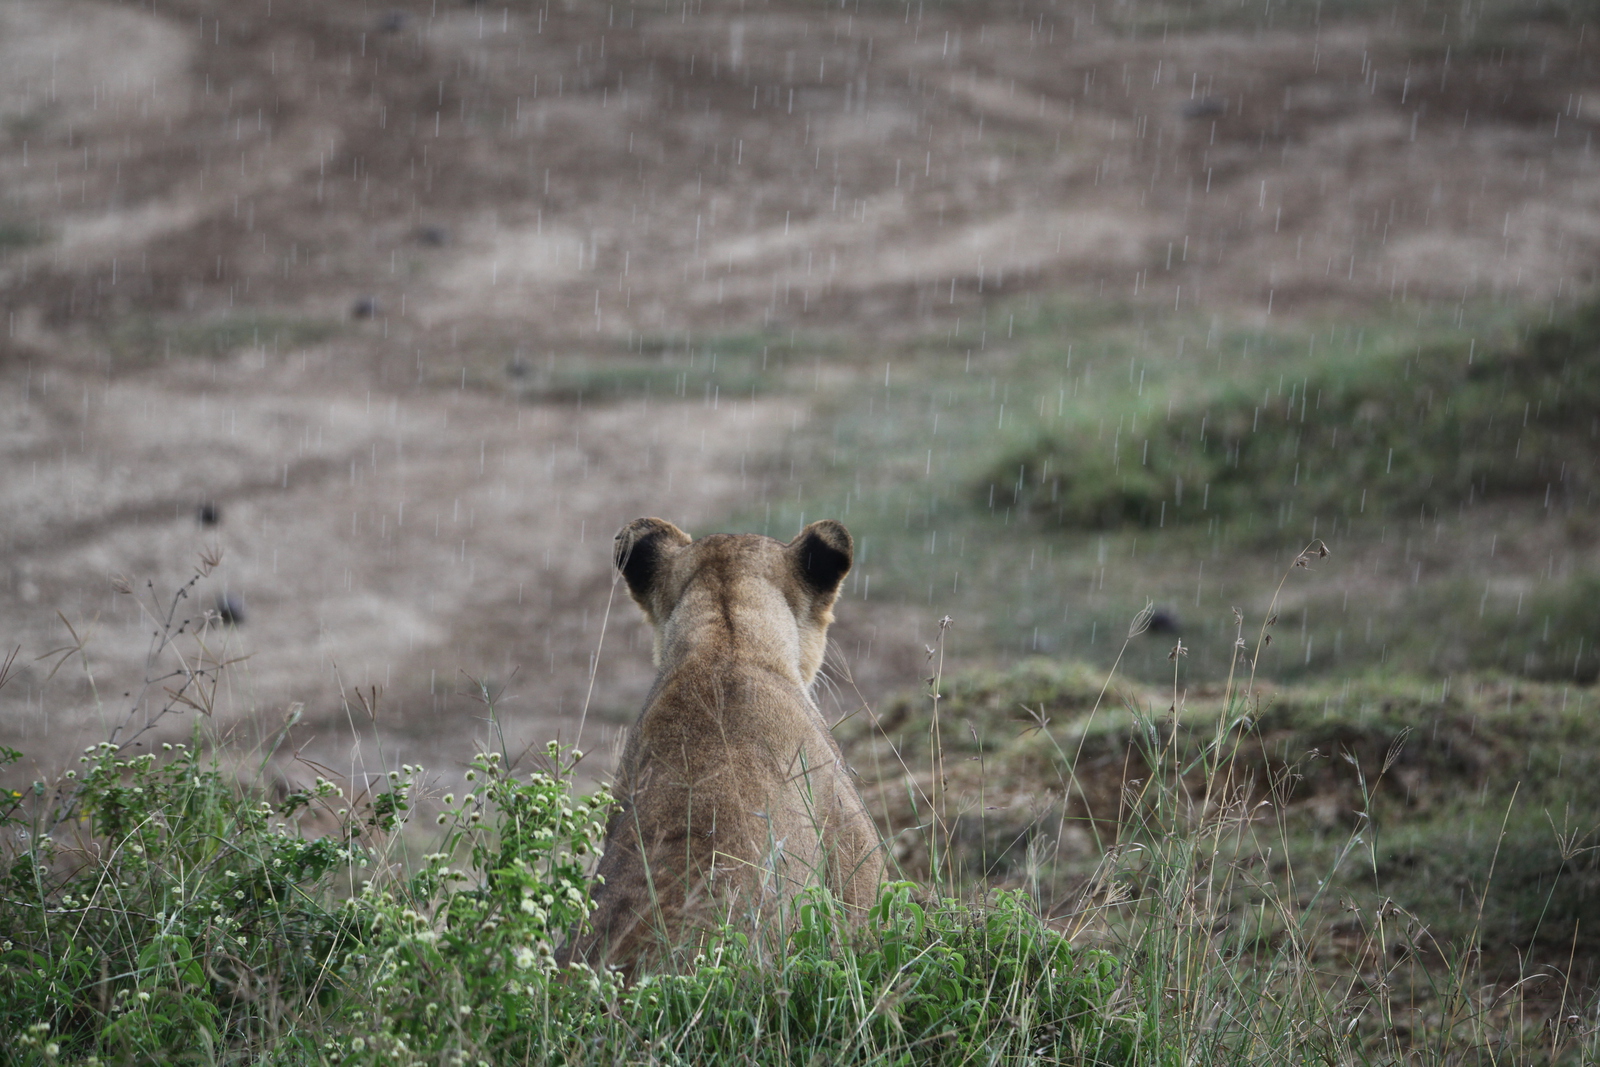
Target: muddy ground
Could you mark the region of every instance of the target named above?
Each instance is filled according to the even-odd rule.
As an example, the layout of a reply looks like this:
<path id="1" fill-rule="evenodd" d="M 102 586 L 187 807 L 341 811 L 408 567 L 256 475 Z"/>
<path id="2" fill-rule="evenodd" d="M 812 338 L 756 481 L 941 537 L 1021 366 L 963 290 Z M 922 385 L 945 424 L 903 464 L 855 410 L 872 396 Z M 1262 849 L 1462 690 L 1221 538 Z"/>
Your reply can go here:
<path id="1" fill-rule="evenodd" d="M 1600 250 L 1600 194 L 1591 139 L 1598 92 L 1593 29 L 1556 13 L 1521 21 L 1495 5 L 1288 8 L 1149 4 L 437 3 L 0 0 L 0 643 L 20 648 L 18 673 L 0 693 L 0 742 L 25 749 L 28 776 L 166 703 L 177 655 L 235 657 L 211 710 L 222 729 L 256 739 L 297 713 L 289 749 L 326 764 L 459 766 L 490 729 L 475 680 L 488 684 L 513 747 L 575 733 L 586 702 L 585 745 L 605 753 L 649 685 L 646 634 L 608 573 L 610 535 L 627 519 L 654 512 L 703 533 L 728 514 L 796 493 L 806 475 L 778 457 L 808 417 L 824 359 L 845 368 L 1007 301 L 1115 299 L 1248 321 L 1481 304 L 1552 305 L 1589 289 Z M 720 340 L 782 359 L 812 344 L 818 374 L 740 395 L 610 401 L 542 387 L 559 368 L 633 367 Z M 839 654 L 866 700 L 917 682 L 930 621 L 912 606 L 851 601 L 839 609 Z M 164 605 L 209 551 L 222 557 L 179 607 L 209 652 L 186 636 L 146 666 L 155 620 L 118 581 Z M 375 724 L 349 694 L 381 688 Z"/>

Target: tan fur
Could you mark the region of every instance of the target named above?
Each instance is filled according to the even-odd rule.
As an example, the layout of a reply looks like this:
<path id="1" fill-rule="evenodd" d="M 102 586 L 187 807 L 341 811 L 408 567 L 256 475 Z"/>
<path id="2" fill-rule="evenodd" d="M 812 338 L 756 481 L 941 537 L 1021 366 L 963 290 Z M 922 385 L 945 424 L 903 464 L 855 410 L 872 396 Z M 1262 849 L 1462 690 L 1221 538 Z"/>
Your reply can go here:
<path id="1" fill-rule="evenodd" d="M 597 907 L 586 930 L 561 951 L 561 959 L 633 971 L 640 963 L 694 940 L 696 932 L 726 921 L 771 916 L 805 885 L 826 884 L 844 905 L 860 914 L 872 902 L 884 875 L 880 841 L 810 690 L 824 656 L 832 607 L 854 551 L 849 533 L 836 521 L 813 522 L 788 545 L 757 535 L 713 535 L 696 542 L 664 519 L 639 519 L 623 528 L 616 540 L 618 565 L 655 632 L 656 682 L 625 747 L 615 786 L 619 804 L 609 824 L 594 895 Z"/>

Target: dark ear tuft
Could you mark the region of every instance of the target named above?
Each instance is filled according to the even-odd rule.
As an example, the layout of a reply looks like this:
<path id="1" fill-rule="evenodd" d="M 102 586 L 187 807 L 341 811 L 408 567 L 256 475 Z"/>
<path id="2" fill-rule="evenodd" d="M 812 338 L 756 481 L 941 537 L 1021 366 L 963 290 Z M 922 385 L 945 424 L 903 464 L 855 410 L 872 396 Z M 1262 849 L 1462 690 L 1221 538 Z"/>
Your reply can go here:
<path id="1" fill-rule="evenodd" d="M 639 518 L 623 527 L 616 536 L 614 544 L 614 560 L 635 599 L 644 604 L 662 563 L 670 553 L 690 543 L 691 538 L 674 524 L 658 518 Z"/>
<path id="2" fill-rule="evenodd" d="M 847 529 L 836 520 L 821 520 L 807 526 L 788 547 L 795 554 L 798 571 L 807 584 L 818 594 L 831 594 L 835 592 L 850 569 L 853 557 L 853 540 Z"/>

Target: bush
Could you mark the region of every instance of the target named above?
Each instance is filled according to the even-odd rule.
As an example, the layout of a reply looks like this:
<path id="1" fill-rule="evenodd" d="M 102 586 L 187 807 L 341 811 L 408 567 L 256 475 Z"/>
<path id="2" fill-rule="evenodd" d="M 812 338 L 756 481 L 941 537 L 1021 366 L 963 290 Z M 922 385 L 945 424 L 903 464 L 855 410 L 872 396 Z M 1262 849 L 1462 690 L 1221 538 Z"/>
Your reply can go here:
<path id="1" fill-rule="evenodd" d="M 190 746 L 164 744 L 162 753 L 131 756 L 107 742 L 91 748 L 52 790 L 37 781 L 28 795 L 15 794 L 0 820 L 6 843 L 0 849 L 0 1032 L 49 1034 L 33 1047 L 75 1058 L 95 1054 L 121 1060 L 157 1059 L 165 1050 L 259 1043 L 280 1028 L 285 1007 L 318 1005 L 329 998 L 331 966 L 353 948 L 351 925 L 321 890 L 337 872 L 362 862 L 361 847 L 341 837 L 306 838 L 273 821 L 287 812 L 231 790 L 215 766 L 204 765 Z M 313 795 L 326 796 L 333 787 L 320 781 Z M 15 762 L 21 754 L 5 749 L 4 762 Z M 13 1059 L 23 1051 L 14 1047 L 0 1059 Z"/>

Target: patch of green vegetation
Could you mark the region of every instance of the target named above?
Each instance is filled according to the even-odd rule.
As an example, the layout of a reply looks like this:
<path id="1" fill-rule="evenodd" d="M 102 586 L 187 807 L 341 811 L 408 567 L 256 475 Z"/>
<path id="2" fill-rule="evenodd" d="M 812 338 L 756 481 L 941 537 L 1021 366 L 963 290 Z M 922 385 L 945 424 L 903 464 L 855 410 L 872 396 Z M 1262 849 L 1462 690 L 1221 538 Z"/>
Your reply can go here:
<path id="1" fill-rule="evenodd" d="M 424 768 L 407 766 L 349 801 L 340 786 L 322 779 L 272 805 L 199 756 L 197 743 L 138 756 L 107 742 L 88 751 L 78 771 L 0 797 L 0 1033 L 0 1064 L 163 1062 L 200 1050 L 212 1063 L 797 1063 L 926 1064 L 1070 1062 L 1091 1065 L 1175 1063 L 1138 1003 L 1139 979 L 1107 952 L 1075 948 L 1041 921 L 1024 895 L 1002 894 L 983 906 L 921 901 L 907 882 L 889 886 L 861 928 L 820 891 L 799 900 L 792 931 L 781 935 L 733 926 L 702 942 L 672 970 L 626 986 L 615 975 L 558 971 L 552 951 L 589 910 L 584 862 L 599 843 L 609 796 L 572 797 L 567 756 L 552 744 L 542 771 L 514 773 L 499 754 L 480 754 L 466 777 L 472 796 L 445 796 L 437 851 L 407 865 L 396 846 L 424 786 Z M 0 768 L 21 754 L 0 749 Z"/>
<path id="2" fill-rule="evenodd" d="M 1157 0 L 1153 3 L 1136 0 L 1114 0 L 1100 17 L 1108 24 L 1131 34 L 1196 33 L 1258 29 L 1301 30 L 1347 21 L 1370 21 L 1378 14 L 1388 15 L 1396 9 L 1380 0 L 1266 0 L 1242 4 L 1234 0 Z"/>
<path id="3" fill-rule="evenodd" d="M 159 1059 L 164 1050 L 259 1040 L 273 1025 L 251 995 L 258 976 L 271 975 L 276 1003 L 318 1004 L 331 993 L 329 969 L 352 944 L 353 926 L 321 889 L 335 872 L 358 863 L 349 841 L 273 833 L 272 824 L 312 799 L 303 795 L 281 809 L 236 794 L 215 766 L 206 766 L 187 745 L 166 745 L 167 754 L 123 755 L 113 743 L 95 747 L 51 789 L 42 781 L 0 803 L 5 835 L 0 920 L 0 1031 L 33 1039 L 8 1043 L 0 1057 L 6 1063 L 32 1063 L 97 1054 L 130 1059 Z M 3 762 L 15 762 L 22 754 L 6 750 Z"/>
<path id="4" fill-rule="evenodd" d="M 1495 963 L 1506 969 L 1517 952 L 1526 952 L 1552 964 L 1574 953 L 1591 960 L 1600 944 L 1589 930 L 1600 894 L 1600 867 L 1594 855 L 1600 841 L 1591 822 L 1571 811 L 1546 812 L 1502 800 L 1499 808 L 1393 826 L 1378 839 L 1367 862 L 1346 873 L 1340 884 L 1345 893 L 1373 905 L 1387 897 L 1427 927 L 1432 938 L 1462 950 L 1477 946 L 1492 954 Z M 1586 968 L 1579 981 L 1590 984 L 1596 977 Z"/>
<path id="5" fill-rule="evenodd" d="M 26 248 L 42 243 L 46 236 L 42 223 L 29 224 L 13 221 L 0 220 L 0 254 L 19 249 Z"/>
<path id="6" fill-rule="evenodd" d="M 758 332 L 701 337 L 684 334 L 642 335 L 628 341 L 625 348 L 563 354 L 551 350 L 542 355 L 528 354 L 511 338 L 478 335 L 462 343 L 468 355 L 445 362 L 437 372 L 440 382 L 461 374 L 463 383 L 497 391 L 504 390 L 530 402 L 603 403 L 647 399 L 700 401 L 708 407 L 816 387 L 827 363 L 829 372 L 840 351 L 824 339 L 797 340 L 795 335 Z M 509 348 L 514 354 L 508 359 L 503 355 Z"/>
<path id="7" fill-rule="evenodd" d="M 1509 38 L 1510 32 L 1532 26 L 1554 28 L 1576 27 L 1595 18 L 1598 5 L 1592 0 L 1481 0 L 1453 11 L 1445 22 L 1438 6 L 1397 4 L 1385 0 L 1170 0 L 1115 0 L 1099 8 L 1099 20 L 1124 32 L 1142 35 L 1251 30 L 1310 30 L 1347 24 L 1372 24 L 1379 21 L 1390 34 L 1421 31 L 1436 36 L 1448 30 L 1452 41 L 1474 43 Z M 1519 32 L 1514 43 L 1525 44 L 1527 39 Z"/>
<path id="8" fill-rule="evenodd" d="M 1068 1062 L 1096 1065 L 1176 1063 L 1175 1052 L 1160 1041 L 1146 1014 L 1123 997 L 1140 986 L 1139 978 L 1104 951 L 1074 951 L 1065 939 L 1042 926 L 1025 894 L 999 893 L 981 909 L 947 903 L 931 909 L 917 903 L 912 883 L 892 883 L 873 910 L 865 935 L 852 936 L 825 907 L 802 904 L 802 921 L 777 959 L 764 960 L 738 946 L 687 974 L 649 980 L 622 1002 L 648 1041 L 620 1043 L 607 1051 L 624 1056 L 666 1040 L 689 1053 L 684 1063 L 922 1063 L 926 1064 Z"/>
<path id="9" fill-rule="evenodd" d="M 1580 571 L 1561 578 L 1509 583 L 1512 588 L 1498 588 L 1493 571 L 1481 577 L 1452 576 L 1411 588 L 1384 610 L 1353 616 L 1343 607 L 1341 595 L 1324 591 L 1309 592 L 1305 606 L 1294 614 L 1307 620 L 1306 637 L 1320 658 L 1318 663 L 1296 662 L 1295 649 L 1285 649 L 1273 667 L 1276 678 L 1302 677 L 1371 658 L 1375 650 L 1380 660 L 1440 676 L 1496 670 L 1533 679 L 1589 686 L 1600 677 L 1600 573 Z"/>
<path id="10" fill-rule="evenodd" d="M 774 391 L 782 384 L 777 367 L 763 367 L 761 356 L 730 356 L 709 348 L 700 352 L 693 351 L 655 358 L 589 356 L 539 362 L 512 360 L 504 371 L 517 398 L 532 401 L 581 402 L 615 402 L 642 398 L 700 400 L 710 408 Z"/>
<path id="11" fill-rule="evenodd" d="M 1523 0 L 1489 0 L 1478 5 L 1477 20 L 1497 28 L 1538 24 L 1556 27 L 1576 27 L 1592 21 L 1600 14 L 1600 4 L 1593 0 L 1537 0 L 1530 2 Z"/>
<path id="12" fill-rule="evenodd" d="M 174 356 L 212 358 L 222 358 L 242 349 L 259 348 L 280 351 L 317 344 L 334 336 L 339 330 L 338 324 L 329 321 L 255 314 L 224 318 L 197 320 L 164 320 L 149 316 L 133 316 L 114 323 L 106 332 L 104 340 L 111 352 L 120 359 L 145 363 Z"/>
<path id="13" fill-rule="evenodd" d="M 1560 508 L 1591 505 L 1600 471 L 1600 305 L 1590 304 L 1560 323 L 1537 329 L 1520 345 L 1489 349 L 1434 346 L 1359 362 L 1331 361 L 1299 375 L 1266 375 L 1169 409 L 1164 417 L 1129 418 L 1113 429 L 1080 420 L 1005 454 L 974 487 L 977 496 L 1012 503 L 1021 517 L 1081 529 L 1225 522 L 1277 511 L 1281 524 L 1297 515 L 1322 517 L 1334 530 L 1364 514 L 1424 515 L 1515 495 Z"/>

